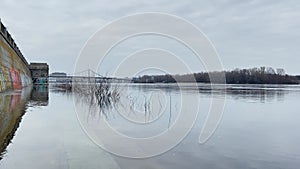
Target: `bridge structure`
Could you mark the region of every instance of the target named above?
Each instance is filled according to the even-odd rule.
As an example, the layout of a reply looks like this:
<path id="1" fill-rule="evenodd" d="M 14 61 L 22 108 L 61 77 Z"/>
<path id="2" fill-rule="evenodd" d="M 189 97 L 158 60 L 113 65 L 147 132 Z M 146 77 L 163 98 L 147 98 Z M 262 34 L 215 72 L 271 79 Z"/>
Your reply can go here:
<path id="1" fill-rule="evenodd" d="M 125 78 L 107 77 L 103 76 L 96 72 L 90 69 L 87 69 L 79 72 L 75 72 L 73 75 L 61 76 L 54 76 L 52 75 L 48 76 L 48 79 L 49 83 L 90 83 L 100 83 L 104 82 L 121 83 L 127 83 L 131 82 L 131 79 L 129 78 Z"/>

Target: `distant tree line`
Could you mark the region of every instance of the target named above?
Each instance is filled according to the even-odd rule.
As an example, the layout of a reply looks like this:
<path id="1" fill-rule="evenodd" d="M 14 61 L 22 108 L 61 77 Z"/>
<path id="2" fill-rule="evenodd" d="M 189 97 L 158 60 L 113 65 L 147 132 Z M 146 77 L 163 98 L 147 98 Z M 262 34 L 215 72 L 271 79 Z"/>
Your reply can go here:
<path id="1" fill-rule="evenodd" d="M 277 69 L 276 71 L 270 67 L 259 67 L 261 68 L 241 69 L 236 69 L 232 71 L 212 72 L 210 74 L 215 77 L 221 76 L 225 74 L 227 84 L 299 84 L 300 76 L 294 76 L 286 75 L 284 69 Z M 172 75 L 168 74 L 164 75 L 145 75 L 140 77 L 132 78 L 133 82 L 138 83 L 164 83 L 187 82 L 210 83 L 210 80 L 209 73 L 205 72 L 201 72 L 199 73 L 179 75 Z"/>

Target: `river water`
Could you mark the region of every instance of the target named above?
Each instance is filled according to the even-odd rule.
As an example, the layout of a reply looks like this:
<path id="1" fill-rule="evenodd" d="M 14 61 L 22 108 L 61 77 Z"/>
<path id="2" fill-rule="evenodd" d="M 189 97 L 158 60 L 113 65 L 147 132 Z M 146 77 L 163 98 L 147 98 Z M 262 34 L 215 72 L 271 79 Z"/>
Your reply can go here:
<path id="1" fill-rule="evenodd" d="M 298 169 L 300 165 L 300 148 L 299 144 L 300 136 L 300 114 L 299 110 L 300 92 L 300 86 L 270 85 L 228 85 L 226 91 L 221 89 L 211 90 L 209 85 L 201 84 L 197 87 L 185 85 L 181 88 L 176 85 L 164 84 L 125 84 L 113 86 L 118 92 L 115 98 L 107 100 L 102 98 L 98 100 L 87 95 L 50 87 L 37 86 L 32 88 L 25 88 L 21 91 L 13 91 L 0 94 L 0 169 L 67 169 L 97 169 L 123 168 L 128 169 L 159 169 L 163 168 L 178 169 L 212 168 L 219 169 L 257 168 L 270 169 L 280 168 L 289 169 Z M 111 139 L 111 144 L 118 144 L 118 149 L 107 151 L 105 140 L 112 138 L 101 126 L 106 123 L 122 134 L 136 139 L 143 138 L 151 139 L 151 136 L 157 136 L 161 133 L 171 131 L 173 126 L 180 122 L 178 118 L 183 112 L 183 117 L 187 116 L 197 109 L 197 118 L 193 121 L 181 122 L 183 126 L 187 123 L 193 124 L 185 137 L 174 146 L 170 146 L 168 151 L 160 146 L 169 141 L 171 145 L 176 133 L 158 144 L 150 144 L 147 148 L 136 150 L 129 143 Z M 221 101 L 225 98 L 225 107 L 213 125 L 216 129 L 205 143 L 200 143 L 199 139 L 210 113 L 211 105 L 214 100 Z M 157 155 L 147 158 L 131 158 L 119 156 L 128 152 L 135 153 L 146 151 L 162 150 Z"/>

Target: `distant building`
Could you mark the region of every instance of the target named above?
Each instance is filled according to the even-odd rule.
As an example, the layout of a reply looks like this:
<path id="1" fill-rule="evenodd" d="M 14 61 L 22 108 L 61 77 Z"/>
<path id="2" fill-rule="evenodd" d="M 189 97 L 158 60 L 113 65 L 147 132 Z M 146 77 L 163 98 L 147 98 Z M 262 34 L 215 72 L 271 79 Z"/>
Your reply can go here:
<path id="1" fill-rule="evenodd" d="M 50 76 L 55 77 L 65 77 L 68 75 L 66 73 L 62 72 L 53 72 L 55 73 L 51 73 Z"/>
<path id="2" fill-rule="evenodd" d="M 70 76 L 68 77 L 66 73 L 62 72 L 53 72 L 55 73 L 51 73 L 49 77 L 49 83 L 71 83 L 72 81 L 72 77 Z"/>
<path id="3" fill-rule="evenodd" d="M 48 84 L 49 67 L 47 63 L 30 63 L 29 68 L 30 69 L 33 82 L 33 84 Z"/>

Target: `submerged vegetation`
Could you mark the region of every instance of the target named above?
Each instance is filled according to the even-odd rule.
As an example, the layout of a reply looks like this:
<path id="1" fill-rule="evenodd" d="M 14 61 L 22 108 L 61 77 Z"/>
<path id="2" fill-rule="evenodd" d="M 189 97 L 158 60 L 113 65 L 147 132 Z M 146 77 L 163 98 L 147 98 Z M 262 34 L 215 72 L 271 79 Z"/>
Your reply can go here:
<path id="1" fill-rule="evenodd" d="M 210 79 L 209 75 L 216 77 L 220 76 L 223 74 L 225 74 L 227 84 L 299 84 L 300 79 L 299 76 L 294 76 L 286 75 L 284 69 L 277 69 L 276 72 L 273 68 L 267 67 L 259 67 L 261 68 L 241 69 L 236 69 L 232 71 L 210 72 L 211 73 L 206 72 L 202 72 L 198 73 L 181 75 L 169 75 L 171 74 L 163 75 L 146 75 L 132 79 L 134 83 L 165 83 L 186 82 L 210 83 Z"/>
<path id="2" fill-rule="evenodd" d="M 120 95 L 119 90 L 117 86 L 113 86 L 110 82 L 106 82 L 96 83 L 75 83 L 57 84 L 53 86 L 57 88 L 58 88 L 71 92 L 75 95 L 76 95 L 76 98 L 79 103 L 83 102 L 84 104 L 88 104 L 90 108 L 90 113 L 94 114 L 94 113 L 98 112 L 106 117 L 107 117 L 107 112 L 109 112 L 108 110 L 112 109 L 118 101 L 120 99 Z"/>

